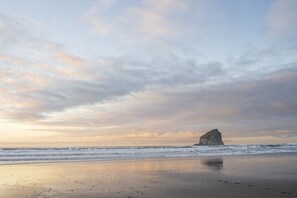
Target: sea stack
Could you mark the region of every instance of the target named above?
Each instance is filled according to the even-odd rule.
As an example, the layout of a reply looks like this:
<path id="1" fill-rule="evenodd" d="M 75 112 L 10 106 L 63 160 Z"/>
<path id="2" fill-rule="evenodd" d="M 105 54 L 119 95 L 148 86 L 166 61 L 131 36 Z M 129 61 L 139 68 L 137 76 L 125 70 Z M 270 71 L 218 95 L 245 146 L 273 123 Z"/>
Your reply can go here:
<path id="1" fill-rule="evenodd" d="M 210 131 L 201 136 L 199 140 L 199 144 L 197 145 L 224 145 L 223 141 L 222 140 L 222 136 L 218 129 L 214 129 Z"/>

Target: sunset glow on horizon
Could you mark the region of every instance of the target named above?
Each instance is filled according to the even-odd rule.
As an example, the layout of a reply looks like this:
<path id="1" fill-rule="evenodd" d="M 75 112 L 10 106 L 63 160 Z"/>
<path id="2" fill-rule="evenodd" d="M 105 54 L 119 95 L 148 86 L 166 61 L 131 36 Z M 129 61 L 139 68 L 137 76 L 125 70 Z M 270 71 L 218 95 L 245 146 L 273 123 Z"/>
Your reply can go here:
<path id="1" fill-rule="evenodd" d="M 92 146 L 191 145 L 197 143 L 200 136 L 211 129 L 217 128 L 222 132 L 225 144 L 254 144 L 297 143 L 297 0 L 291 0 L 164 0 L 52 0 L 48 1 L 32 0 L 22 1 L 0 1 L 0 147 L 35 147 Z"/>

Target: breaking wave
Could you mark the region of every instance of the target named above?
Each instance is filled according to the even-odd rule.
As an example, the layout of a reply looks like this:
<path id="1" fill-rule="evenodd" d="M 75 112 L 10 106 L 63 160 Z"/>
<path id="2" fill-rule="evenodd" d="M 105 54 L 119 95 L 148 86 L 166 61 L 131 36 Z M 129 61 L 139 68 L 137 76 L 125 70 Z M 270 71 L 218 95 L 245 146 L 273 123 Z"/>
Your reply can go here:
<path id="1" fill-rule="evenodd" d="M 284 153 L 297 153 L 297 143 L 293 143 L 289 144 L 258 145 L 235 145 L 213 146 L 185 146 L 181 147 L 175 146 L 160 146 L 128 147 L 78 147 L 56 148 L 0 148 L 0 164 L 9 164 L 32 163 L 50 162 L 77 161 L 107 160 L 134 159 L 157 158 L 175 158 L 184 157 L 207 156 L 245 155 L 263 154 Z"/>

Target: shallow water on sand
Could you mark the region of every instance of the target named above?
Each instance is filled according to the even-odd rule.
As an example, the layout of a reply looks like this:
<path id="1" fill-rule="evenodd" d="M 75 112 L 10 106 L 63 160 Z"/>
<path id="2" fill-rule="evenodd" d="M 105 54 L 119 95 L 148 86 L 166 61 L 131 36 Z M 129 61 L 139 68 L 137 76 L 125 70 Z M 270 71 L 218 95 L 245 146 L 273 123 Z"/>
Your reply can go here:
<path id="1" fill-rule="evenodd" d="M 297 193 L 296 187 L 297 179 L 297 154 L 274 154 L 272 155 L 240 156 L 229 156 L 201 157 L 181 159 L 156 159 L 136 160 L 93 162 L 75 162 L 43 164 L 30 164 L 4 165 L 0 166 L 0 197 L 10 198 L 27 197 L 56 197 L 60 198 L 65 197 L 148 197 L 183 197 L 187 198 L 196 197 L 269 197 L 296 197 Z"/>

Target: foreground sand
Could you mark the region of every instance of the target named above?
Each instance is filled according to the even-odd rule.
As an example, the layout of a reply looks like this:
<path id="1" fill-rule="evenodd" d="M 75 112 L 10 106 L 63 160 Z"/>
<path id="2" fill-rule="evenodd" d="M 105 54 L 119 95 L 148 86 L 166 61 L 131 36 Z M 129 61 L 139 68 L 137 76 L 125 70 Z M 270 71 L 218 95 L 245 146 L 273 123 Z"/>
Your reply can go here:
<path id="1" fill-rule="evenodd" d="M 185 198 L 200 197 L 198 198 L 211 197 L 270 197 L 297 197 L 297 154 L 278 154 L 276 155 L 240 156 L 220 157 L 207 157 L 184 159 L 165 159 L 143 160 L 112 161 L 104 162 L 78 162 L 12 165 L 4 165 L 0 166 L 0 197 L 8 198 L 39 197 L 56 197 L 60 198 L 69 197 L 79 198 L 83 197 L 90 198 L 133 197 L 150 198 L 175 198 L 180 197 Z"/>

